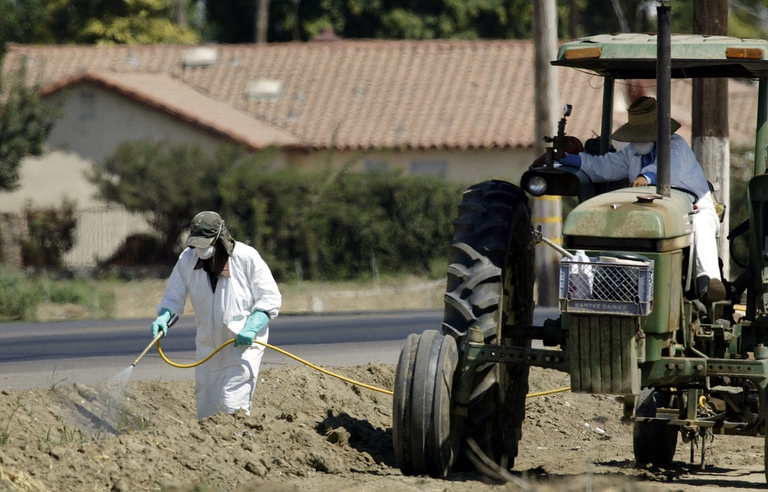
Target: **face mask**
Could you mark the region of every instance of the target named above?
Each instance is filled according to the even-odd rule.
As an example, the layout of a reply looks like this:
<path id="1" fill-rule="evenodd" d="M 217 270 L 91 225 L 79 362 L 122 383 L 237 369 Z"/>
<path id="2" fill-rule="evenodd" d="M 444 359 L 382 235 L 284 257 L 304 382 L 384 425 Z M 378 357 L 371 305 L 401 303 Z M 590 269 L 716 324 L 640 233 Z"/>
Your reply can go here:
<path id="1" fill-rule="evenodd" d="M 634 148 L 636 153 L 642 155 L 647 155 L 653 150 L 654 146 L 654 142 L 644 142 L 642 143 L 634 143 Z"/>
<path id="2" fill-rule="evenodd" d="M 196 252 L 200 259 L 205 260 L 210 258 L 214 255 L 215 251 L 215 246 L 212 244 L 206 248 L 194 248 Z"/>

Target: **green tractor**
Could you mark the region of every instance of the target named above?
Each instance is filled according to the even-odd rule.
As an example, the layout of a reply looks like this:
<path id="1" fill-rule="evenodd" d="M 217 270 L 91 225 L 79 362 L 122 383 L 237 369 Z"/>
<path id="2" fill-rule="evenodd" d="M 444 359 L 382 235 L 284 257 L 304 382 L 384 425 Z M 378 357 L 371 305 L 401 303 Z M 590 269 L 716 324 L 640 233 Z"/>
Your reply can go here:
<path id="1" fill-rule="evenodd" d="M 686 443 L 710 434 L 768 436 L 768 175 L 766 171 L 766 125 L 768 121 L 768 41 L 700 36 L 667 35 L 628 34 L 595 36 L 561 45 L 555 65 L 590 72 L 605 78 L 599 152 L 608 151 L 612 126 L 614 80 L 658 79 L 659 127 L 669 133 L 669 79 L 726 77 L 758 80 L 758 91 L 754 175 L 748 185 L 749 217 L 728 236 L 748 235 L 750 248 L 747 268 L 736 280 L 724 279 L 728 299 L 704 306 L 691 299 L 693 250 L 691 214 L 696 212 L 688 192 L 671 188 L 661 168 L 666 159 L 660 154 L 658 187 L 640 188 L 593 183 L 581 172 L 550 165 L 525 172 L 520 187 L 501 181 L 484 182 L 468 188 L 459 207 L 448 270 L 443 327 L 407 337 L 397 367 L 393 402 L 393 441 L 397 461 L 403 473 L 445 477 L 449 471 L 469 465 L 466 451 L 469 445 L 505 469 L 512 469 L 521 436 L 530 365 L 569 372 L 572 392 L 618 395 L 625 417 L 633 419 L 633 448 L 636 461 L 664 466 L 672 462 L 679 437 Z M 533 326 L 534 245 L 543 238 L 532 226 L 527 194 L 577 196 L 580 203 L 564 220 L 560 291 L 560 317 Z M 572 139 L 564 134 L 564 119 L 548 153 L 560 152 Z M 588 269 L 589 295 L 580 295 L 577 284 L 586 274 L 578 266 Z M 746 304 L 743 316 L 736 316 L 735 305 Z M 589 259 L 568 258 L 581 249 Z M 532 348 L 532 340 L 542 340 L 545 348 Z"/>

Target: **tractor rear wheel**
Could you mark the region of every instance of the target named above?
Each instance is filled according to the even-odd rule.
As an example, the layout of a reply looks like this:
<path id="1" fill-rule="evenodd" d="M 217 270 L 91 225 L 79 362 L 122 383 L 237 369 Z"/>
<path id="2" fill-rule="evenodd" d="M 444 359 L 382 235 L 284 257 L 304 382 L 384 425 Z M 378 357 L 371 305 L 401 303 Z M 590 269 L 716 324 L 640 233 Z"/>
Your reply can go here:
<path id="1" fill-rule="evenodd" d="M 410 334 L 402 349 L 396 372 L 393 402 L 393 442 L 396 459 L 402 472 L 407 475 L 427 474 L 436 478 L 445 478 L 453 463 L 457 452 L 457 433 L 454 429 L 457 419 L 451 413 L 451 393 L 455 369 L 458 362 L 458 353 L 454 339 L 443 335 L 435 330 L 427 330 L 420 335 Z"/>
<path id="2" fill-rule="evenodd" d="M 650 463 L 659 466 L 668 466 L 672 462 L 676 449 L 678 437 L 678 427 L 664 424 L 665 423 L 643 422 L 635 422 L 633 426 L 633 448 L 635 459 L 638 463 L 645 464 Z M 657 408 L 669 408 L 671 403 L 671 395 L 652 388 L 644 388 L 637 399 L 636 417 L 657 417 Z"/>
<path id="3" fill-rule="evenodd" d="M 506 335 L 505 327 L 512 325 L 531 325 L 533 314 L 534 257 L 532 245 L 532 229 L 527 197 L 518 187 L 502 181 L 488 181 L 469 187 L 459 207 L 448 270 L 443 327 L 443 333 L 455 338 L 460 352 L 465 348 L 470 327 L 477 327 L 482 330 L 484 342 L 530 347 L 530 340 L 513 338 Z M 479 367 L 474 375 L 467 416 L 462 423 L 460 444 L 464 448 L 467 438 L 472 438 L 490 459 L 509 468 L 513 467 L 522 432 L 529 371 L 527 366 L 491 363 Z M 465 454 L 460 452 L 456 466 L 468 468 L 470 463 Z"/>

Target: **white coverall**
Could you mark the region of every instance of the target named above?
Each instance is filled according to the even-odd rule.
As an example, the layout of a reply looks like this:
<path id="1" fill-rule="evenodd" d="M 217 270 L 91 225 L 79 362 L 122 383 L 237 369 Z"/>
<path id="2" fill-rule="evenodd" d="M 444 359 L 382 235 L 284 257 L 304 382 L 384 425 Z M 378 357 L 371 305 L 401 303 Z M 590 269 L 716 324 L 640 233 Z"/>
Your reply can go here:
<path id="1" fill-rule="evenodd" d="M 195 313 L 197 326 L 196 345 L 196 361 L 207 356 L 223 343 L 237 336 L 249 315 L 255 311 L 263 311 L 272 319 L 277 316 L 281 303 L 281 296 L 276 283 L 267 265 L 255 249 L 237 241 L 228 262 L 229 279 L 223 271 L 213 292 L 208 273 L 201 267 L 195 269 L 199 259 L 194 250 L 187 248 L 181 253 L 170 277 L 162 299 L 158 307 L 158 314 L 163 307 L 181 317 L 188 293 Z M 250 416 L 250 406 L 265 346 L 255 344 L 249 347 L 230 344 L 210 360 L 196 368 L 196 386 L 195 391 L 198 419 L 202 419 L 220 411 L 232 413 L 238 409 L 244 409 Z M 269 330 L 268 325 L 257 334 L 256 340 L 267 343 Z"/>
<path id="2" fill-rule="evenodd" d="M 670 169 L 671 185 L 692 191 L 700 198 L 696 203 L 699 212 L 693 215 L 695 251 L 694 273 L 696 278 L 703 275 L 721 280 L 718 258 L 717 239 L 719 232 L 719 221 L 705 175 L 693 152 L 681 136 L 675 134 L 671 136 L 670 155 Z M 630 143 L 619 151 L 596 156 L 581 152 L 581 170 L 587 174 L 593 182 L 613 181 L 626 178 L 631 182 L 641 174 L 651 173 L 656 174 L 656 158 L 649 165 L 642 167 L 642 156 L 636 153 L 634 144 Z"/>

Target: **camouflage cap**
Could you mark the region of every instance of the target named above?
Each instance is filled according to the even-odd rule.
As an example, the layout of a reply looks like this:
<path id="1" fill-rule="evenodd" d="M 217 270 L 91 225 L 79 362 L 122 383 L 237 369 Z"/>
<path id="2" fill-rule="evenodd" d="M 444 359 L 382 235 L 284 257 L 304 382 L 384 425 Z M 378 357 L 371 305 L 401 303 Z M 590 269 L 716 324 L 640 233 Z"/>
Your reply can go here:
<path id="1" fill-rule="evenodd" d="M 185 244 L 187 247 L 200 248 L 204 248 L 211 245 L 217 237 L 219 237 L 224 229 L 224 220 L 215 212 L 209 211 L 205 211 L 197 214 L 192 220 L 189 236 Z"/>

